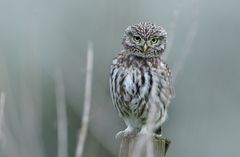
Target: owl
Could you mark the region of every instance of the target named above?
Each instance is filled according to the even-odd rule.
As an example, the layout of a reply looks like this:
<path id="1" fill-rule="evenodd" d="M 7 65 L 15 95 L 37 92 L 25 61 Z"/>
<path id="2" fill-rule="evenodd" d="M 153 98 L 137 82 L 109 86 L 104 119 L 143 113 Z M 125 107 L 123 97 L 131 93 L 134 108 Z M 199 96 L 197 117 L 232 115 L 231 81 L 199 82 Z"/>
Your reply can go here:
<path id="1" fill-rule="evenodd" d="M 148 132 L 147 123 L 149 115 L 152 115 L 153 131 L 156 135 L 161 135 L 161 126 L 166 121 L 167 115 L 167 111 L 170 101 L 174 94 L 173 89 L 172 77 L 170 69 L 163 59 L 163 54 L 166 47 L 166 41 L 167 33 L 163 28 L 152 23 L 142 22 L 141 23 L 130 26 L 126 28 L 122 41 L 123 49 L 113 60 L 110 69 L 110 90 L 113 103 L 119 115 L 124 121 L 127 127 L 126 129 L 117 133 L 116 137 L 129 135 L 133 133 L 144 133 Z M 155 112 L 150 112 L 152 108 Z"/>

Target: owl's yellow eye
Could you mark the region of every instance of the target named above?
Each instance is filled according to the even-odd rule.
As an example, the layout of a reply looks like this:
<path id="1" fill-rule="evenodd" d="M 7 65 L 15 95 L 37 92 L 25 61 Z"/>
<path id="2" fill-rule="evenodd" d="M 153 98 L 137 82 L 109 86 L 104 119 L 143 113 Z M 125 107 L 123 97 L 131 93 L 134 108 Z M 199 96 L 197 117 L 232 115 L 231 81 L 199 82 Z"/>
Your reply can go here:
<path id="1" fill-rule="evenodd" d="M 156 44 L 158 42 L 158 38 L 157 37 L 153 37 L 152 39 L 151 37 L 151 42 L 152 44 Z"/>
<path id="2" fill-rule="evenodd" d="M 133 36 L 133 38 L 132 38 L 134 42 L 140 42 L 141 40 L 142 39 L 138 36 Z"/>

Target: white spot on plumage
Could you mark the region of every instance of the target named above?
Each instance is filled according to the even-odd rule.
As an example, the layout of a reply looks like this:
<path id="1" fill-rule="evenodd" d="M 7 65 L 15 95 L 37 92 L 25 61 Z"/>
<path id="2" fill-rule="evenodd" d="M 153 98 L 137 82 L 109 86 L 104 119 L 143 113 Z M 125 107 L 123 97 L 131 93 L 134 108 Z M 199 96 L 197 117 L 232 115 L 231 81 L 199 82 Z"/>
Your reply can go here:
<path id="1" fill-rule="evenodd" d="M 131 76 L 131 74 L 128 74 L 125 79 L 124 83 L 125 87 L 125 90 L 129 92 L 127 93 L 132 93 L 133 86 L 134 86 Z"/>
<path id="2" fill-rule="evenodd" d="M 112 62 L 112 64 L 117 64 L 117 59 L 114 59 Z"/>
<path id="3" fill-rule="evenodd" d="M 165 47 L 162 43 L 160 46 L 161 49 L 165 49 Z"/>

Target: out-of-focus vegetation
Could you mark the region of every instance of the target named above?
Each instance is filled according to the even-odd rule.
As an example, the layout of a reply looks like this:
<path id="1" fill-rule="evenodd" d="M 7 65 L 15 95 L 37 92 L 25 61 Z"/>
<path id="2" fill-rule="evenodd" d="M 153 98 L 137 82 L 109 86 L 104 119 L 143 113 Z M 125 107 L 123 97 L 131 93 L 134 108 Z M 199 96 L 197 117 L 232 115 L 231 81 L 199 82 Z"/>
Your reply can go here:
<path id="1" fill-rule="evenodd" d="M 172 101 L 169 111 L 169 117 L 164 126 L 164 135 L 171 139 L 172 143 L 167 155 L 169 157 L 182 156 L 186 157 L 215 156 L 219 157 L 232 156 L 240 156 L 239 133 L 240 106 L 239 102 L 240 86 L 239 38 L 240 34 L 240 2 L 236 0 L 223 1 L 213 0 L 148 0 L 120 1 L 106 0 L 102 1 L 92 0 L 69 1 L 65 0 L 26 0 L 22 1 L 12 0 L 0 0 L 0 92 L 4 92 L 6 96 L 3 119 L 0 119 L 0 157 L 52 157 L 57 156 L 57 114 L 55 73 L 57 69 L 61 69 L 64 87 L 67 112 L 68 136 L 68 156 L 73 157 L 75 153 L 78 133 L 81 123 L 84 93 L 87 44 L 90 39 L 93 43 L 94 49 L 94 56 L 92 105 L 89 122 L 89 130 L 84 151 L 84 157 L 118 157 L 119 142 L 114 137 L 116 132 L 126 127 L 118 116 L 111 102 L 108 86 L 109 66 L 113 57 L 122 49 L 121 40 L 125 28 L 129 25 L 143 21 L 150 21 L 165 28 L 168 32 L 168 62 L 173 69 L 179 69 L 175 84 L 176 98 Z M 194 34 L 192 39 L 189 33 L 193 30 Z"/>

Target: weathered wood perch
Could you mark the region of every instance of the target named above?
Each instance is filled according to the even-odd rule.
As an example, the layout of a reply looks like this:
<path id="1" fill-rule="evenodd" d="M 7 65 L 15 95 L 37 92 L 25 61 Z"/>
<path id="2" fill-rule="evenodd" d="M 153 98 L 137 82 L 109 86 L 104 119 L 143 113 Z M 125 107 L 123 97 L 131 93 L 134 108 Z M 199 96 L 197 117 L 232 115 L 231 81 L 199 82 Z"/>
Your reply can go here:
<path id="1" fill-rule="evenodd" d="M 140 138 L 146 138 L 142 136 L 147 136 L 145 135 L 139 135 L 137 136 L 128 136 L 122 137 L 121 142 L 120 148 L 119 157 L 134 157 L 134 152 L 136 148 L 137 143 Z M 153 147 L 153 157 L 165 157 L 167 151 L 171 142 L 168 138 L 158 137 L 152 137 L 152 140 L 151 140 Z M 144 157 L 148 156 L 146 154 L 147 151 L 146 142 L 142 148 L 140 148 L 141 153 L 138 153 L 142 155 L 140 156 L 137 157 Z"/>

